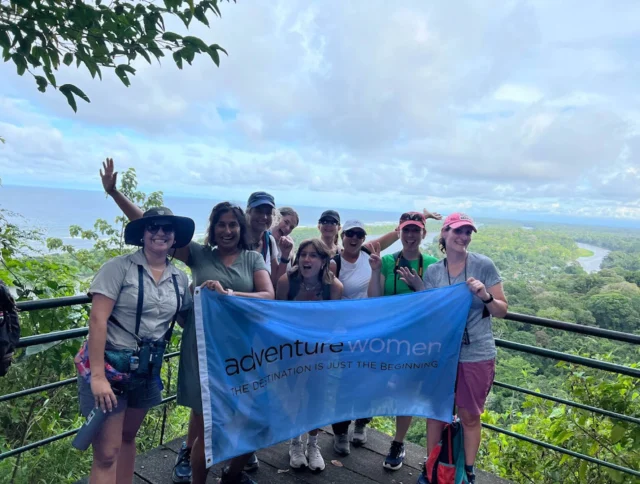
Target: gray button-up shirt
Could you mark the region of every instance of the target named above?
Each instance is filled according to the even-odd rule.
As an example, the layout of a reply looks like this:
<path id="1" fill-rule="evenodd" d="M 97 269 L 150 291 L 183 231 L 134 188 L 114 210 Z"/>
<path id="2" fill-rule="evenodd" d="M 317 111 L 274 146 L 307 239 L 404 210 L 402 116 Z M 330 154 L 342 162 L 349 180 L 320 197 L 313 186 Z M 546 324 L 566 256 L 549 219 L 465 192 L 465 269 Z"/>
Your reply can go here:
<path id="1" fill-rule="evenodd" d="M 168 263 L 160 281 L 156 284 L 141 248 L 133 254 L 115 257 L 104 264 L 94 278 L 89 289 L 89 294 L 101 294 L 116 301 L 111 315 L 131 332 L 135 332 L 136 315 L 138 299 L 138 264 L 143 266 L 144 295 L 139 336 L 143 338 L 159 339 L 163 337 L 168 329 L 177 309 L 177 300 L 172 275 L 176 274 L 181 301 L 180 310 L 181 314 L 191 308 L 192 301 L 188 286 L 189 282 L 187 275 L 172 264 Z M 107 344 L 114 349 L 136 349 L 136 343 L 134 337 L 108 321 L 107 328 Z"/>

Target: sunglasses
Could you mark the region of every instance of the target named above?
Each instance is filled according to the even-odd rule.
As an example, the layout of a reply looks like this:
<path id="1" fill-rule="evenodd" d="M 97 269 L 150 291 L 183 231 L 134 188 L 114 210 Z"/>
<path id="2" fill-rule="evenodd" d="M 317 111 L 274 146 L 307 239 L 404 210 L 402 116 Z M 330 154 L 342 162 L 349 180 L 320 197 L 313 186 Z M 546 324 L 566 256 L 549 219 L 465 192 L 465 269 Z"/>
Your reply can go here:
<path id="1" fill-rule="evenodd" d="M 174 233 L 174 228 L 173 224 L 170 223 L 166 224 L 159 224 L 151 223 L 146 226 L 146 230 L 155 235 L 161 228 L 165 234 L 172 233 Z"/>
<path id="2" fill-rule="evenodd" d="M 401 215 L 400 220 L 400 222 L 413 221 L 418 221 L 424 223 L 425 221 L 424 215 L 421 214 L 416 212 L 409 212 Z"/>
<path id="3" fill-rule="evenodd" d="M 319 223 L 322 225 L 333 225 L 337 226 L 338 224 L 338 222 L 332 219 L 324 219 L 319 221 Z"/>
<path id="4" fill-rule="evenodd" d="M 365 239 L 366 235 L 364 231 L 358 230 L 348 230 L 344 232 L 344 236 L 348 238 L 356 237 L 359 239 Z"/>

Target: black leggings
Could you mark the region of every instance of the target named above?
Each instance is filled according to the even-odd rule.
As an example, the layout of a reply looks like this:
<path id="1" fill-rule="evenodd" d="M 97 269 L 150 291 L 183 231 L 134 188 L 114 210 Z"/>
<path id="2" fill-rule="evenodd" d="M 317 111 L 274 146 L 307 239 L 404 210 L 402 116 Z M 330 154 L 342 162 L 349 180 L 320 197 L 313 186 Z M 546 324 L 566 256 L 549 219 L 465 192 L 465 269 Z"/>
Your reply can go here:
<path id="1" fill-rule="evenodd" d="M 341 435 L 347 433 L 351 422 L 350 420 L 342 422 L 332 424 L 332 428 L 335 435 Z M 356 420 L 356 425 L 365 425 L 371 422 L 372 418 L 363 418 Z"/>

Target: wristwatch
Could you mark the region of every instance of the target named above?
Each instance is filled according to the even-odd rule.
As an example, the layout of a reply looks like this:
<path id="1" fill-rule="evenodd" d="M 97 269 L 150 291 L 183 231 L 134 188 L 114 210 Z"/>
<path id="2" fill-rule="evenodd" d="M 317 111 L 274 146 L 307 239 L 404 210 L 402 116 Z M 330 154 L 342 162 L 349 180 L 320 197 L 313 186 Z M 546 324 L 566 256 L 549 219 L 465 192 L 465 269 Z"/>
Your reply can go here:
<path id="1" fill-rule="evenodd" d="M 280 260 L 279 258 L 280 263 L 287 264 L 290 262 L 290 258 L 284 258 L 280 257 Z"/>
<path id="2" fill-rule="evenodd" d="M 232 296 L 234 295 L 234 291 L 233 290 L 229 288 L 228 290 L 227 288 L 227 294 L 228 296 Z"/>
<path id="3" fill-rule="evenodd" d="M 489 298 L 486 300 L 482 300 L 482 301 L 484 304 L 488 304 L 495 300 L 492 294 L 491 293 L 487 293 L 489 294 Z"/>

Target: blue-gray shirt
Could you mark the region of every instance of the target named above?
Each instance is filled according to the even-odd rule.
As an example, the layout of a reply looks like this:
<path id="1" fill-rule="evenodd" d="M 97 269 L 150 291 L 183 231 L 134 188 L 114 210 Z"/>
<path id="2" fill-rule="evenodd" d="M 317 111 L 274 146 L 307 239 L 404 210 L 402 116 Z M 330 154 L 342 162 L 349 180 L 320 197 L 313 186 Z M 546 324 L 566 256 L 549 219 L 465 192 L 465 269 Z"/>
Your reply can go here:
<path id="1" fill-rule="evenodd" d="M 497 353 L 493 336 L 491 316 L 483 317 L 485 306 L 479 297 L 473 295 L 473 301 L 469 313 L 466 326 L 466 333 L 460 353 L 460 362 L 476 362 L 494 359 Z M 443 260 L 428 266 L 424 275 L 425 289 L 437 288 L 465 282 L 467 278 L 472 277 L 484 283 L 487 289 L 503 281 L 494 264 L 490 258 L 480 254 L 469 252 L 467 257 L 466 268 L 457 277 L 449 279 L 447 269 Z"/>

